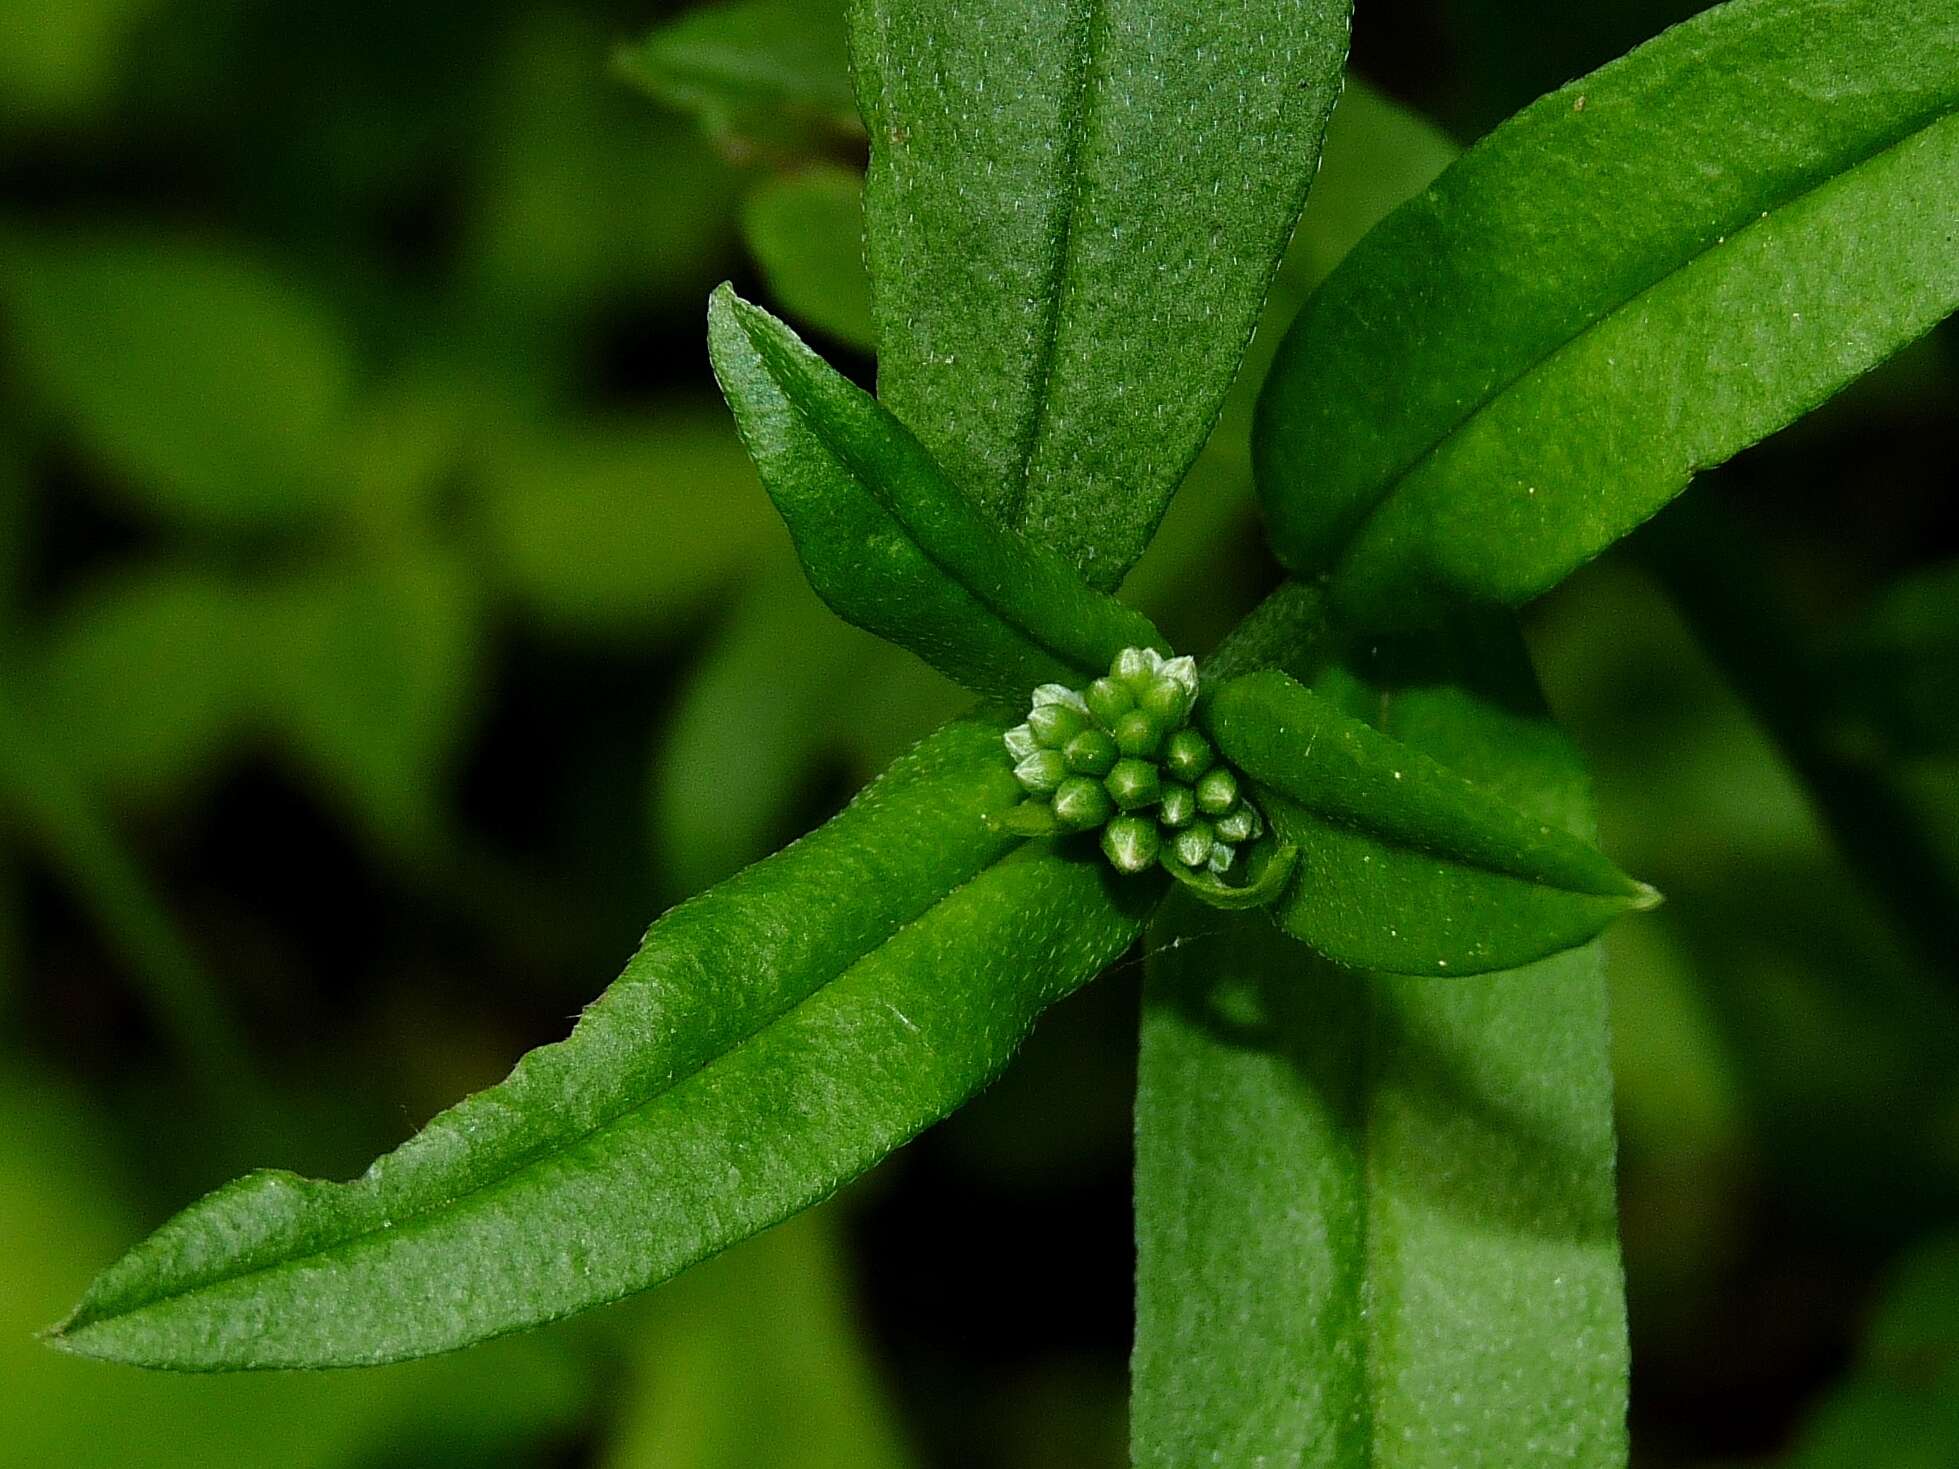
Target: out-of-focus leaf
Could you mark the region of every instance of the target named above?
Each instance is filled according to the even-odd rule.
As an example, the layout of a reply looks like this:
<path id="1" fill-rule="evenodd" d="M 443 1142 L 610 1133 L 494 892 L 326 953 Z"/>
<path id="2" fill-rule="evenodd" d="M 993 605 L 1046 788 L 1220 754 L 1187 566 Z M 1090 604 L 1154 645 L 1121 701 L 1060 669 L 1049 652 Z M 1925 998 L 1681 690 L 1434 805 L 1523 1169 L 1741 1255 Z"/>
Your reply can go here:
<path id="1" fill-rule="evenodd" d="M 697 892 L 769 852 L 794 833 L 791 824 L 809 777 L 842 751 L 871 749 L 870 771 L 888 763 L 918 732 L 950 717 L 970 697 L 901 651 L 831 615 L 786 556 L 754 580 L 684 685 L 661 742 L 653 789 L 652 831 L 666 873 L 681 892 Z M 920 688 L 910 699 L 889 685 L 901 677 Z"/>
<path id="2" fill-rule="evenodd" d="M 1733 0 L 1532 105 L 1482 142 L 1353 251 L 1294 326 L 1262 394 L 1257 449 L 1274 550 L 1297 575 L 1332 575 L 1336 599 L 1353 619 L 1375 626 L 1429 621 L 1454 598 L 1519 602 L 1543 590 L 1658 510 L 1698 472 L 1792 421 L 1958 306 L 1959 107 L 1959 16 L 1909 0 Z"/>
<path id="3" fill-rule="evenodd" d="M 1615 989 L 1677 982 L 1649 971 L 1658 962 L 1678 967 L 1728 1080 L 1716 1097 L 1659 1099 L 1650 1094 L 1659 1077 L 1628 1069 L 1627 1130 L 1651 1137 L 1655 1109 L 1713 1108 L 1712 1124 L 1763 1153 L 1779 1189 L 1848 1232 L 1892 1238 L 1959 1208 L 1959 1079 L 1952 1074 L 1950 1037 L 1959 1031 L 1959 997 L 1902 945 L 1837 852 L 1801 784 L 1654 585 L 1611 562 L 1584 573 L 1584 582 L 1549 604 L 1537 642 L 1550 696 L 1592 759 L 1601 813 L 1616 854 L 1665 888 L 1668 904 L 1615 938 L 1664 939 L 1659 955 L 1630 942 L 1613 947 Z M 1647 1062 L 1672 1078 L 1708 1063 L 1702 1056 L 1651 1055 Z M 1614 1022 L 1620 1040 L 1638 1039 L 1638 1031 Z"/>
<path id="4" fill-rule="evenodd" d="M 1947 564 L 1911 575 L 1889 590 L 1848 635 L 1837 655 L 1837 677 L 1853 712 L 1867 719 L 1882 737 L 1888 752 L 1908 758 L 1959 758 L 1959 564 Z"/>
<path id="5" fill-rule="evenodd" d="M 248 730 L 257 709 L 258 627 L 254 609 L 232 579 L 189 566 L 166 564 L 121 572 L 80 590 L 58 611 L 36 663 L 35 711 L 81 780 L 122 800 L 151 806 L 168 801 Z"/>
<path id="6" fill-rule="evenodd" d="M 1424 191 L 1462 151 L 1455 141 L 1422 116 L 1349 75 L 1327 128 L 1320 173 L 1313 185 L 1311 201 L 1275 281 L 1275 305 L 1281 289 L 1294 294 L 1287 311 L 1294 310 L 1307 292 L 1326 278 L 1371 229 L 1395 209 Z M 1254 391 L 1264 375 L 1252 375 L 1248 358 L 1247 373 Z M 1289 322 L 1275 323 L 1281 332 Z"/>
<path id="7" fill-rule="evenodd" d="M 648 1287 L 815 1202 L 959 1104 L 1000 1070 L 1039 1010 L 1093 975 L 1132 941 L 1159 885 L 1118 882 L 1099 856 L 1026 848 L 993 832 L 987 818 L 1012 806 L 1018 790 L 999 750 L 1000 724 L 974 721 L 945 726 L 822 829 L 656 922 L 626 972 L 563 1043 L 532 1052 L 504 1083 L 456 1106 L 353 1183 L 331 1184 L 274 1172 L 252 1173 L 184 1211 L 99 1277 L 55 1340 L 77 1353 L 161 1366 L 210 1369 L 375 1363 L 428 1354 L 552 1319 Z"/>
<path id="8" fill-rule="evenodd" d="M 1809 1420 L 1786 1462 L 1790 1469 L 1943 1469 L 1959 1460 L 1959 1235 L 1945 1235 L 1915 1249 L 1894 1271 L 1849 1379 L 1833 1390 Z"/>
<path id="9" fill-rule="evenodd" d="M 798 152 L 857 134 L 860 129 L 849 83 L 845 28 L 840 0 L 736 0 L 696 8 L 656 29 L 644 42 L 617 53 L 622 74 L 666 104 L 696 114 L 711 137 L 736 156 Z"/>
<path id="10" fill-rule="evenodd" d="M 434 835 L 439 783 L 471 711 L 481 657 L 476 589 L 467 567 L 434 556 L 332 566 L 268 587 L 253 598 L 258 655 L 255 681 L 261 717 L 295 757 L 368 821 L 371 835 L 414 842 Z"/>
<path id="11" fill-rule="evenodd" d="M 1817 636 L 1789 612 L 1786 593 L 1767 574 L 1758 541 L 1716 501 L 1704 496 L 1676 506 L 1645 529 L 1629 546 L 1666 586 L 1708 651 L 1778 745 L 1864 885 L 1930 965 L 1959 977 L 1959 951 L 1952 943 L 1952 913 L 1959 904 L 1959 853 L 1943 810 L 1923 807 L 1905 778 L 1911 768 L 1896 752 L 1900 733 L 1882 726 L 1887 710 L 1882 693 L 1870 713 L 1857 706 L 1856 688 L 1840 688 Z M 1888 662 L 1906 704 L 1945 685 L 1959 694 L 1959 634 L 1926 625 L 1914 639 L 1917 656 Z M 1943 598 L 1934 583 L 1927 607 L 1906 614 L 1909 621 L 1936 620 Z M 1902 661 L 1909 661 L 1926 683 L 1905 694 Z M 1959 703 L 1953 703 L 1942 721 L 1933 713 L 1934 723 L 1959 720 Z M 1885 662 L 1874 647 L 1870 663 Z"/>
<path id="12" fill-rule="evenodd" d="M 709 348 L 716 372 L 768 494 L 789 526 L 810 582 L 840 616 L 910 649 L 938 669 L 980 694 L 1016 703 L 1043 683 L 1081 684 L 1098 675 L 1126 646 L 1169 650 L 1145 617 L 1084 583 L 1065 559 L 999 525 L 958 492 L 919 441 L 880 404 L 828 366 L 782 323 L 721 287 L 710 305 Z"/>
<path id="13" fill-rule="evenodd" d="M 878 326 L 880 396 L 979 505 L 1075 562 L 1094 586 L 1112 587 L 1141 551 L 1216 419 L 1313 176 L 1348 43 L 1345 0 L 1266 0 L 1220 8 L 1134 0 L 1107 6 L 992 0 L 858 0 L 850 10 L 855 81 L 872 148 L 866 195 L 867 244 Z"/>
<path id="14" fill-rule="evenodd" d="M 1612 1111 L 1603 980 L 1589 948 L 1465 983 L 1349 972 L 1318 960 L 1255 915 L 1219 915 L 1173 900 L 1150 936 L 1137 1117 L 1138 1300 L 1131 1444 L 1137 1465 L 1284 1463 L 1315 1466 L 1612 1465 L 1624 1462 L 1627 1349 L 1614 1209 Z M 1382 729 L 1464 772 L 1582 842 L 1592 837 L 1584 779 L 1570 748 L 1544 715 L 1514 637 L 1496 627 L 1389 652 L 1363 675 Z"/>
<path id="15" fill-rule="evenodd" d="M 127 495 L 170 520 L 220 526 L 264 524 L 315 511 L 346 490 L 340 433 L 356 375 L 351 349 L 340 323 L 294 283 L 245 256 L 176 239 L 126 233 L 37 240 L 9 251 L 0 278 L 0 295 L 11 315 L 9 336 L 22 376 L 40 393 L 84 453 Z"/>
<path id="16" fill-rule="evenodd" d="M 863 179 L 855 170 L 829 165 L 816 165 L 765 180 L 749 191 L 741 216 L 746 244 L 786 314 L 865 352 L 875 352 L 876 341 L 869 280 L 863 260 Z"/>
<path id="17" fill-rule="evenodd" d="M 819 1210 L 779 1226 L 686 1274 L 653 1303 L 633 1380 L 600 1462 L 601 1469 L 748 1469 L 792 1459 L 799 1469 L 899 1469 L 911 1461 L 897 1434 L 895 1406 L 880 1389 L 875 1366 L 853 1322 L 846 1285 L 847 1264 L 829 1211 Z"/>
<path id="18" fill-rule="evenodd" d="M 518 328 L 517 350 L 528 357 L 541 349 L 522 334 L 535 323 L 560 329 L 621 298 L 688 311 L 715 279 L 734 229 L 737 177 L 686 121 L 653 113 L 623 89 L 606 85 L 600 71 L 608 37 L 602 24 L 564 8 L 532 7 L 512 31 L 488 136 L 476 155 L 462 272 L 481 323 L 499 332 Z M 551 363 L 551 372 L 570 371 L 571 364 Z"/>
<path id="19" fill-rule="evenodd" d="M 590 1396 L 583 1369 L 565 1340 L 542 1337 L 498 1344 L 477 1353 L 366 1374 L 314 1374 L 220 1380 L 139 1373 L 50 1352 L 35 1336 L 72 1300 L 94 1267 L 138 1226 L 128 1204 L 105 1190 L 105 1181 L 127 1176 L 131 1168 L 106 1143 L 99 1126 L 53 1077 L 20 1074 L 11 1060 L 0 1082 L 0 1246 L 10 1263 L 0 1281 L 0 1456 L 8 1463 L 82 1469 L 199 1469 L 226 1462 L 275 1469 L 366 1469 L 405 1448 L 423 1448 L 446 1464 L 480 1451 L 507 1465 L 529 1462 L 529 1452 L 577 1428 Z"/>
<path id="20" fill-rule="evenodd" d="M 485 462 L 484 527 L 499 576 L 528 612 L 554 626 L 585 633 L 626 633 L 667 628 L 737 576 L 755 557 L 759 541 L 772 532 L 772 518 L 741 444 L 726 422 L 672 409 L 646 422 L 560 431 L 499 450 Z"/>
<path id="21" fill-rule="evenodd" d="M 58 6 L 42 6 L 27 0 L 0 2 L 0 129 L 81 121 L 108 102 L 121 75 L 138 27 L 157 6 L 157 0 L 73 0 Z"/>
<path id="22" fill-rule="evenodd" d="M 1209 694 L 1201 716 L 1227 759 L 1254 782 L 1258 802 L 1282 839 L 1299 850 L 1297 875 L 1273 914 L 1287 932 L 1338 963 L 1404 974 L 1474 974 L 1512 968 L 1589 939 L 1617 915 L 1658 901 L 1652 890 L 1626 877 L 1590 843 L 1534 812 L 1527 812 L 1407 743 L 1395 739 L 1274 669 L 1226 681 Z"/>
<path id="23" fill-rule="evenodd" d="M 440 779 L 468 718 L 480 666 L 478 593 L 469 570 L 453 560 L 426 554 L 324 562 L 299 571 L 252 580 L 168 567 L 129 571 L 103 581 L 65 608 L 36 665 L 32 712 L 81 784 L 140 806 L 167 804 L 180 788 L 250 742 L 273 741 L 313 775 L 377 837 L 425 841 L 431 836 Z"/>

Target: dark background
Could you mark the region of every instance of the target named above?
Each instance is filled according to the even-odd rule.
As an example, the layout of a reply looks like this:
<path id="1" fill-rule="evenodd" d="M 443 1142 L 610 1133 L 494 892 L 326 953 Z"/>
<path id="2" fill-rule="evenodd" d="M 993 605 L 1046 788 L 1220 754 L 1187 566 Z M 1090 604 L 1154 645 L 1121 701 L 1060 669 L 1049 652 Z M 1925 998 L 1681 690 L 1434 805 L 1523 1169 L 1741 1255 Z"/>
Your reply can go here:
<path id="1" fill-rule="evenodd" d="M 635 91 L 610 60 L 663 13 L 650 5 L 84 0 L 0 15 L 0 1419 L 0 1462 L 40 1465 L 1118 1465 L 1132 1284 L 1127 1157 L 1139 964 L 1130 960 L 1049 1017 L 1003 1083 L 827 1207 L 643 1300 L 441 1362 L 361 1374 L 183 1381 L 66 1360 L 33 1341 L 95 1271 L 188 1198 L 258 1163 L 347 1177 L 433 1112 L 564 1030 L 662 908 L 805 829 L 961 700 L 935 675 L 831 619 L 802 586 L 712 387 L 702 342 L 705 293 L 720 278 L 773 299 L 742 238 L 743 197 L 783 163 Z M 1607 850 L 1670 900 L 1610 935 L 1638 1464 L 1950 1463 L 1913 1413 L 1959 1417 L 1950 1304 L 1928 1355 L 1887 1359 L 1885 1323 L 1958 1279 L 1959 1122 L 1952 894 L 1959 886 L 1953 627 L 1901 579 L 1934 574 L 1959 550 L 1959 354 L 1947 326 L 1800 426 L 1741 458 L 1529 615 L 1548 694 L 1595 768 Z M 1363 4 L 1354 31 L 1354 72 L 1462 140 L 1697 8 L 1638 0 Z M 1200 648 L 1272 582 L 1242 474 L 1214 453 L 1131 587 L 1184 646 Z M 870 358 L 825 346 L 866 381 Z"/>

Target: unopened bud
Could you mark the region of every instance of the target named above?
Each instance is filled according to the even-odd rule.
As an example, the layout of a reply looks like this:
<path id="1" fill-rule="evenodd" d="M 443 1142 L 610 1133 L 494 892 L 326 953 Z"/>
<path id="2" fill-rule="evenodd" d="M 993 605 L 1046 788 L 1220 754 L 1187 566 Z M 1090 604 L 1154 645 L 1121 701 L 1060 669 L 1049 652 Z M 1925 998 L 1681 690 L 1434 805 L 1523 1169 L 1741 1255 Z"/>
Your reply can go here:
<path id="1" fill-rule="evenodd" d="M 1070 831 L 1084 831 L 1099 826 L 1111 816 L 1115 809 L 1110 794 L 1099 781 L 1081 776 L 1071 776 L 1060 783 L 1055 792 L 1052 803 L 1054 817 L 1061 827 Z"/>
<path id="2" fill-rule="evenodd" d="M 1220 766 L 1209 771 L 1196 782 L 1195 791 L 1198 807 L 1207 814 L 1221 815 L 1229 812 L 1238 800 L 1238 787 L 1236 779 L 1229 768 Z"/>
<path id="3" fill-rule="evenodd" d="M 1034 707 L 1028 717 L 1027 726 L 1040 745 L 1047 748 L 1061 748 L 1074 736 L 1089 727 L 1090 717 L 1086 710 L 1062 703 L 1051 703 Z"/>
<path id="4" fill-rule="evenodd" d="M 1062 750 L 1070 770 L 1078 774 L 1099 777 L 1106 775 L 1116 762 L 1119 753 L 1111 736 L 1098 729 L 1086 729 L 1070 739 Z"/>
<path id="5" fill-rule="evenodd" d="M 1106 779 L 1105 785 L 1115 804 L 1125 811 L 1132 811 L 1155 803 L 1161 795 L 1161 783 L 1157 767 L 1149 761 L 1136 758 L 1124 758 L 1114 766 Z"/>
<path id="6" fill-rule="evenodd" d="M 1176 731 L 1167 742 L 1165 750 L 1165 763 L 1171 774 L 1186 782 L 1194 782 L 1210 768 L 1215 760 L 1215 752 L 1210 742 L 1201 731 L 1189 727 Z"/>
<path id="7" fill-rule="evenodd" d="M 1024 789 L 1033 794 L 1047 794 L 1053 792 L 1068 773 L 1065 760 L 1059 751 L 1040 748 L 1020 761 L 1014 768 L 1015 777 Z"/>
<path id="8" fill-rule="evenodd" d="M 1101 845 L 1106 857 L 1119 871 L 1132 874 L 1147 870 L 1155 861 L 1160 849 L 1160 841 L 1155 823 L 1144 816 L 1121 815 L 1114 818 L 1104 827 Z"/>
<path id="9" fill-rule="evenodd" d="M 1187 826 L 1197 815 L 1194 793 L 1189 786 L 1176 782 L 1168 782 L 1163 785 L 1158 817 L 1161 824 L 1171 828 Z"/>

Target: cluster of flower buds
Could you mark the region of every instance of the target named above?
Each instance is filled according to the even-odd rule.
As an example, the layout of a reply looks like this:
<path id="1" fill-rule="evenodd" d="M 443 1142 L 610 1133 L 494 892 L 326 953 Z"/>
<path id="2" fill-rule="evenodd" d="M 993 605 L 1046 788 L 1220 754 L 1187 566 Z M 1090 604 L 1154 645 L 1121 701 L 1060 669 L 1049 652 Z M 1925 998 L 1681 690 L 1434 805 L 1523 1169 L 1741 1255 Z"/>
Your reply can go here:
<path id="1" fill-rule="evenodd" d="M 1128 648 L 1115 657 L 1108 674 L 1079 692 L 1054 683 L 1036 688 L 1028 721 L 1009 730 L 1004 739 L 1027 799 L 1011 813 L 1008 826 L 1030 836 L 1101 829 L 1101 846 L 1111 863 L 1122 872 L 1140 872 L 1160 860 L 1191 872 L 1228 873 L 1242 847 L 1262 834 L 1262 820 L 1204 733 L 1189 723 L 1199 687 L 1194 661 L 1188 657 L 1166 659 L 1151 649 Z"/>

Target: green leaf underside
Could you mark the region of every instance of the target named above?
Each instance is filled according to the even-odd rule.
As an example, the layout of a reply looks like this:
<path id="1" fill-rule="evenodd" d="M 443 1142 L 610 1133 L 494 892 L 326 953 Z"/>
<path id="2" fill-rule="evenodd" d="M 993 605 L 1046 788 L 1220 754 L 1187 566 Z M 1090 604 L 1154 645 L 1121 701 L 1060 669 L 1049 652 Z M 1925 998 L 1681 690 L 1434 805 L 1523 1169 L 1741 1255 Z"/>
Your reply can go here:
<path id="1" fill-rule="evenodd" d="M 1596 848 L 1546 819 L 1534 817 L 1417 749 L 1394 739 L 1274 669 L 1225 682 L 1210 699 L 1205 717 L 1223 755 L 1257 783 L 1259 804 L 1284 840 L 1300 849 L 1298 874 L 1274 913 L 1286 930 L 1327 957 L 1352 966 L 1415 974 L 1470 974 L 1511 967 L 1587 940 L 1618 915 L 1654 900 L 1652 892 L 1619 872 Z"/>
<path id="2" fill-rule="evenodd" d="M 97 1279 L 56 1341 L 82 1354 L 190 1370 L 368 1364 L 434 1353 L 562 1316 L 649 1286 L 817 1200 L 958 1104 L 998 1071 L 1041 1008 L 1089 978 L 1133 940 L 1156 885 L 1117 885 L 1097 858 L 1017 845 L 992 833 L 985 819 L 1016 798 L 994 724 L 961 720 L 928 738 L 824 828 L 660 919 L 625 972 L 565 1042 L 530 1053 L 505 1082 L 456 1106 L 353 1183 L 333 1184 L 270 1171 L 246 1176 L 180 1214 Z"/>
<path id="3" fill-rule="evenodd" d="M 1111 588 L 1139 554 L 1217 416 L 1314 173 L 1347 44 L 1347 0 L 1250 0 L 1227 7 L 1172 5 L 1160 0 L 856 0 L 848 12 L 858 96 L 872 144 L 864 207 L 880 347 L 879 394 L 981 507 L 1067 556 L 1096 587 Z"/>
<path id="4" fill-rule="evenodd" d="M 1909 0 L 1736 0 L 1683 25 L 1519 113 L 1361 243 L 1311 301 L 1281 349 L 1261 402 L 1256 447 L 1275 550 L 1297 574 L 1332 573 L 1336 599 L 1355 620 L 1384 627 L 1431 619 L 1453 598 L 1518 602 L 1540 592 L 1652 514 L 1698 473 L 1793 420 L 1959 307 L 1959 67 L 1959 11 Z"/>
<path id="5" fill-rule="evenodd" d="M 1464 985 L 1342 970 L 1307 952 L 1255 914 L 1219 915 L 1174 897 L 1150 932 L 1137 1115 L 1138 1290 L 1132 1433 L 1134 1463 L 1152 1469 L 1207 1463 L 1431 1469 L 1623 1464 L 1625 1455 L 1626 1330 L 1614 1216 L 1614 1153 L 1604 991 L 1595 949 L 1578 949 Z M 1452 650 L 1469 682 L 1399 681 L 1383 666 L 1368 702 L 1384 728 L 1583 840 L 1591 836 L 1584 780 L 1568 747 L 1532 704 L 1520 652 L 1501 638 Z"/>
<path id="6" fill-rule="evenodd" d="M 710 356 L 765 487 L 788 525 L 811 583 L 839 615 L 917 653 L 943 672 L 983 695 L 1019 703 L 1041 682 L 1079 684 L 1104 671 L 1115 654 L 1129 645 L 1169 650 L 1147 618 L 1084 584 L 1066 561 L 994 524 L 955 489 L 916 439 L 873 399 L 831 369 L 780 322 L 722 286 L 712 298 L 709 325 Z"/>

